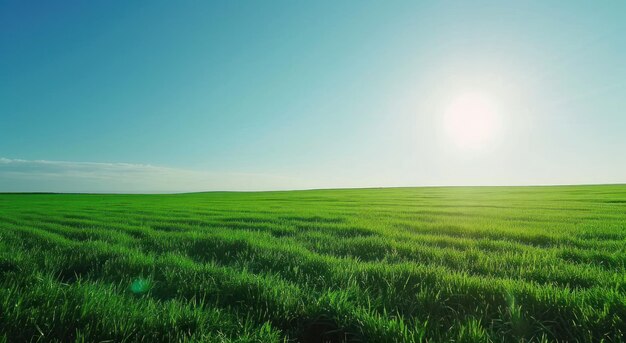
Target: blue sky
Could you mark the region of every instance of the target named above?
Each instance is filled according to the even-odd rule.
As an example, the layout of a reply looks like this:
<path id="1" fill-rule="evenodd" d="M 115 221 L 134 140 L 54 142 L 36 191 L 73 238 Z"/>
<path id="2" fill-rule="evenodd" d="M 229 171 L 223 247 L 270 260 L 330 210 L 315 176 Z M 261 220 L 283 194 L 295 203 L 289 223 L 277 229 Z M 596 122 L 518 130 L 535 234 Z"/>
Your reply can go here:
<path id="1" fill-rule="evenodd" d="M 175 191 L 283 189 L 380 186 L 626 183 L 626 1 L 529 1 L 525 2 L 477 1 L 161 1 L 57 2 L 5 1 L 0 4 L 0 191 L 170 192 Z M 446 113 L 461 95 L 483 93 L 497 113 L 498 126 L 481 149 L 464 149 L 446 130 Z"/>

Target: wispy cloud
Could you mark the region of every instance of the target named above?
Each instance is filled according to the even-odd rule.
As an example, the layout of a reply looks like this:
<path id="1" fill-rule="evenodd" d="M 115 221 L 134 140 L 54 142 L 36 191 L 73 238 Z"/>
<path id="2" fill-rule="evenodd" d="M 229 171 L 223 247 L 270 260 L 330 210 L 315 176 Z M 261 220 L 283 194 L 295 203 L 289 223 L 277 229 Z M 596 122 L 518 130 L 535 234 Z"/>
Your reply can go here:
<path id="1" fill-rule="evenodd" d="M 210 172 L 141 164 L 35 160 L 13 159 L 0 157 L 0 192 L 110 192 L 135 193 L 180 192 L 220 190 L 261 190 L 301 188 L 307 184 L 302 180 L 276 175 L 252 173 L 224 172 Z"/>

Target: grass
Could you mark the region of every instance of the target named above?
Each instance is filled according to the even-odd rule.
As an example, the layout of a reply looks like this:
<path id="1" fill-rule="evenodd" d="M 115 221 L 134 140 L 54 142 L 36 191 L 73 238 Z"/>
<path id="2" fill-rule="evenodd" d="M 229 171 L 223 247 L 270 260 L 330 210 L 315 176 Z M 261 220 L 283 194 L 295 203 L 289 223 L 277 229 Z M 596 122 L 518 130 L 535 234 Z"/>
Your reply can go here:
<path id="1" fill-rule="evenodd" d="M 626 185 L 600 186 L 371 189 L 246 193 L 206 193 L 171 195 L 0 194 L 0 342 L 44 341 L 79 342 L 166 342 L 177 341 L 238 342 L 544 342 L 548 341 L 617 342 L 626 340 Z"/>

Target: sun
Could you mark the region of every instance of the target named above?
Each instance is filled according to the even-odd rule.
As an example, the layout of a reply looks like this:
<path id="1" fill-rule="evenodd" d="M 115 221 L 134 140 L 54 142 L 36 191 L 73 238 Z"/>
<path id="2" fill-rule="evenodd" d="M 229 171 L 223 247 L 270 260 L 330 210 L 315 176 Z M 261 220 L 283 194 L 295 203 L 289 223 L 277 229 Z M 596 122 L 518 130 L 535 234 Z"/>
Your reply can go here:
<path id="1" fill-rule="evenodd" d="M 444 126 L 447 137 L 459 148 L 466 150 L 477 150 L 487 148 L 494 142 L 499 130 L 500 124 L 500 120 L 497 109 L 493 100 L 486 94 L 479 92 L 469 92 L 456 97 L 447 107 L 444 114 Z"/>

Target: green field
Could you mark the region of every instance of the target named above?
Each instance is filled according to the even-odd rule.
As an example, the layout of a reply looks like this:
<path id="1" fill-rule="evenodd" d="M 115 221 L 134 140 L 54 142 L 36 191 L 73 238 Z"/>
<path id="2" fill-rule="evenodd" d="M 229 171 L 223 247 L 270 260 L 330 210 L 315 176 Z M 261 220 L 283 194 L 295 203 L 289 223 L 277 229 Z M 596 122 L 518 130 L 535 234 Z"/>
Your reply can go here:
<path id="1" fill-rule="evenodd" d="M 0 341 L 155 342 L 159 341 L 258 342 L 399 342 L 624 341 L 626 332 L 626 185 L 609 186 L 412 188 L 242 193 L 206 193 L 171 195 L 106 195 L 0 194 Z"/>

